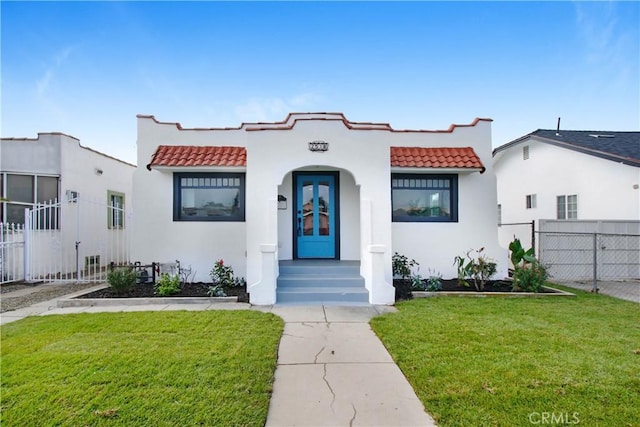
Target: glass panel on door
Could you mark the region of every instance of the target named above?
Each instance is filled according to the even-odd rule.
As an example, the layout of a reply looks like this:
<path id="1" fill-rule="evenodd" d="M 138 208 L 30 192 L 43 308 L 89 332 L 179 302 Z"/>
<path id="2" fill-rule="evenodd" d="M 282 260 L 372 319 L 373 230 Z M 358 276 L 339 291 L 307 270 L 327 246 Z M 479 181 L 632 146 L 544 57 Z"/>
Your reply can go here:
<path id="1" fill-rule="evenodd" d="M 297 200 L 295 224 L 296 230 L 296 257 L 301 258 L 334 258 L 336 254 L 336 225 L 334 221 L 335 209 L 335 179 L 334 175 L 322 174 L 313 175 L 301 174 L 296 179 L 296 188 Z"/>
<path id="2" fill-rule="evenodd" d="M 310 236 L 314 234 L 314 212 L 315 208 L 314 187 L 314 183 L 310 181 L 304 181 L 302 185 L 303 202 L 302 207 L 302 215 L 303 231 L 303 235 Z"/>

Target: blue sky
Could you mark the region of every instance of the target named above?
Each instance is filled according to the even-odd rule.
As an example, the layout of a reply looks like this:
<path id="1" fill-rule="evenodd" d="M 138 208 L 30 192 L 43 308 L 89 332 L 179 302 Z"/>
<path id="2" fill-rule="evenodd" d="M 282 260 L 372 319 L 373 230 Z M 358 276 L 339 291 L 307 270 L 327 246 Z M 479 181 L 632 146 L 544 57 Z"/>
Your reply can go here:
<path id="1" fill-rule="evenodd" d="M 452 123 L 468 124 L 476 117 L 492 117 L 494 147 L 540 128 L 555 128 L 558 116 L 564 129 L 599 130 L 640 130 L 640 2 L 324 2 L 0 2 L 1 23 L 1 136 L 6 137 L 36 137 L 38 132 L 60 131 L 79 138 L 82 144 L 135 164 L 136 114 L 154 114 L 159 121 L 181 122 L 184 127 L 236 126 L 242 122 L 283 120 L 288 112 L 325 111 L 342 112 L 352 121 L 386 122 L 398 129 L 445 129 Z"/>

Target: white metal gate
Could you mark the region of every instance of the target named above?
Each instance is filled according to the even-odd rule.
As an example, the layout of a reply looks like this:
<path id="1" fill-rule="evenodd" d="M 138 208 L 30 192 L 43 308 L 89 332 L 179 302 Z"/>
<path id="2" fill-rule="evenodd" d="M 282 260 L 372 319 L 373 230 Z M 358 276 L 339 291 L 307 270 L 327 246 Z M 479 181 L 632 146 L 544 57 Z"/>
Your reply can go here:
<path id="1" fill-rule="evenodd" d="M 0 284 L 24 280 L 24 229 L 22 225 L 16 224 L 0 223 Z"/>
<path id="2" fill-rule="evenodd" d="M 124 207 L 78 195 L 73 197 L 65 201 L 56 201 L 40 204 L 25 212 L 25 280 L 53 282 L 68 281 L 101 282 L 106 280 L 109 263 L 124 264 L 129 262 L 131 216 Z"/>

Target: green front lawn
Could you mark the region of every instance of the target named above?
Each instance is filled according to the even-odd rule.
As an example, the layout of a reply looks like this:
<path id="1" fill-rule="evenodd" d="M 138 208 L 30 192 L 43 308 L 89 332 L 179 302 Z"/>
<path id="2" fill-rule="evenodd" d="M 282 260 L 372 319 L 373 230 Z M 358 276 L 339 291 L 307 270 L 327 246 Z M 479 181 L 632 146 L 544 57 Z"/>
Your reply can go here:
<path id="1" fill-rule="evenodd" d="M 109 313 L 32 317 L 2 326 L 1 369 L 1 424 L 8 426 L 64 425 L 155 426 L 219 425 L 232 426 L 263 426 L 266 420 L 283 321 L 274 315 L 250 311 L 213 311 L 195 312 L 174 311 L 170 312 Z"/>
<path id="2" fill-rule="evenodd" d="M 582 426 L 640 426 L 640 305 L 604 296 L 572 290 L 578 297 L 514 298 L 476 298 L 440 297 L 417 299 L 396 304 L 399 312 L 372 319 L 372 326 L 409 380 L 427 410 L 440 426 L 512 426 L 574 424 Z"/>

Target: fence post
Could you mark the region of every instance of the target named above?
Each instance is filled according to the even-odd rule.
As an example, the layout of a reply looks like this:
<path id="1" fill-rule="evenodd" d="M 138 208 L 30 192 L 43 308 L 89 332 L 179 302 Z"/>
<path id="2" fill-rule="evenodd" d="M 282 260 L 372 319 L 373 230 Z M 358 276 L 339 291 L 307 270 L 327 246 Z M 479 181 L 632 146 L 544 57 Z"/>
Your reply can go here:
<path id="1" fill-rule="evenodd" d="M 594 293 L 598 293 L 597 282 L 597 233 L 594 233 L 593 236 L 593 281 L 592 292 Z"/>
<path id="2" fill-rule="evenodd" d="M 536 253 L 535 249 L 536 245 L 535 236 L 535 220 L 532 220 L 531 223 L 531 247 L 533 248 L 533 252 L 534 254 Z"/>
<path id="3" fill-rule="evenodd" d="M 80 249 L 79 247 L 81 243 L 80 238 L 80 234 L 81 210 L 80 206 L 81 202 L 79 194 L 76 198 L 76 203 L 77 201 L 76 208 L 77 212 L 76 229 L 75 253 L 76 269 L 76 280 L 78 283 L 81 279 L 80 274 Z"/>
<path id="4" fill-rule="evenodd" d="M 31 220 L 31 216 L 29 212 L 29 209 L 25 209 L 24 223 L 23 234 L 23 266 L 24 270 L 25 282 L 30 282 L 32 279 L 31 269 L 30 267 L 31 261 L 30 257 L 31 247 L 31 232 L 32 228 L 30 218 Z"/>

